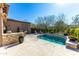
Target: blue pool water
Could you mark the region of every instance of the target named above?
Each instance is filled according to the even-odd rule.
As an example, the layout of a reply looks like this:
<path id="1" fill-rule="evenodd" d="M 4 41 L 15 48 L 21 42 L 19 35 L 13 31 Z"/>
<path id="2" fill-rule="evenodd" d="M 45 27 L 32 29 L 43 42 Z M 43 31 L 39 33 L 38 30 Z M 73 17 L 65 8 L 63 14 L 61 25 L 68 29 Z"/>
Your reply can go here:
<path id="1" fill-rule="evenodd" d="M 39 35 L 38 38 L 49 41 L 49 42 L 53 42 L 58 44 L 65 45 L 66 39 L 65 39 L 61 37 L 48 35 Z"/>

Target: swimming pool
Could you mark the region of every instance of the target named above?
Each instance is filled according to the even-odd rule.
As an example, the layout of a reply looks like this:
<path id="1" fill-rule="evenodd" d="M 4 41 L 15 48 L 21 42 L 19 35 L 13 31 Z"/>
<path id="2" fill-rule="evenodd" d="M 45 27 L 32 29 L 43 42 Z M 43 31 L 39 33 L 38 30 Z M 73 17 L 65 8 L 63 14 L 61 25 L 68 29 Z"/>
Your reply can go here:
<path id="1" fill-rule="evenodd" d="M 52 35 L 53 36 L 49 35 L 45 35 L 47 34 L 43 35 L 39 35 L 38 38 L 49 41 L 49 42 L 53 42 L 58 44 L 65 45 L 66 39 L 64 39 L 64 38 Z"/>

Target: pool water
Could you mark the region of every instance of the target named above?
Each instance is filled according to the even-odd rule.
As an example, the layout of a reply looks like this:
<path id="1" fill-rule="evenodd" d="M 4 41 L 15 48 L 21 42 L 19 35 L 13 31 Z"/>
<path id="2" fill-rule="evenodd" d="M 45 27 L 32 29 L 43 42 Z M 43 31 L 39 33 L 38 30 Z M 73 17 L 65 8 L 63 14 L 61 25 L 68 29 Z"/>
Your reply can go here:
<path id="1" fill-rule="evenodd" d="M 65 45 L 66 39 L 65 39 L 61 37 L 48 35 L 39 35 L 38 38 L 49 41 L 49 42 L 53 42 L 58 44 Z"/>

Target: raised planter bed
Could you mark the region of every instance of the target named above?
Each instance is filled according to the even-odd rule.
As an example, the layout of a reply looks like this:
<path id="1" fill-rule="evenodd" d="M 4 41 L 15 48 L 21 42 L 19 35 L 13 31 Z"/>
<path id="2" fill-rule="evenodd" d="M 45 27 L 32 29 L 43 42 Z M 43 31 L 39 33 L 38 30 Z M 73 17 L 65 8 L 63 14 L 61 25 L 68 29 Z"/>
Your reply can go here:
<path id="1" fill-rule="evenodd" d="M 79 44 L 76 38 L 70 38 L 72 39 L 67 38 L 66 44 L 66 48 L 71 49 L 77 51 L 79 50 Z"/>
<path id="2" fill-rule="evenodd" d="M 20 33 L 7 33 L 2 35 L 2 45 L 1 43 L 2 46 L 11 44 L 18 43 L 22 43 L 23 42 L 24 34 L 23 32 L 18 32 Z"/>

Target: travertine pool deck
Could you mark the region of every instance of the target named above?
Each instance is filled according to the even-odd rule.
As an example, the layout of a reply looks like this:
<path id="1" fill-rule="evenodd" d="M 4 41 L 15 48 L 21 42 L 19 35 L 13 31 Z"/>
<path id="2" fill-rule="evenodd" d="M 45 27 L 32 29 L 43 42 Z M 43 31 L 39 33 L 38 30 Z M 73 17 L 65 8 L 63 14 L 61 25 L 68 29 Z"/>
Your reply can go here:
<path id="1" fill-rule="evenodd" d="M 26 35 L 24 39 L 24 42 L 21 44 L 10 47 L 6 49 L 5 50 L 5 55 L 10 56 L 10 55 L 13 56 L 79 56 L 79 52 L 74 51 L 66 48 L 65 46 L 53 43 L 47 42 L 49 41 L 42 40 L 37 38 L 37 35 L 31 34 L 27 35 Z"/>

